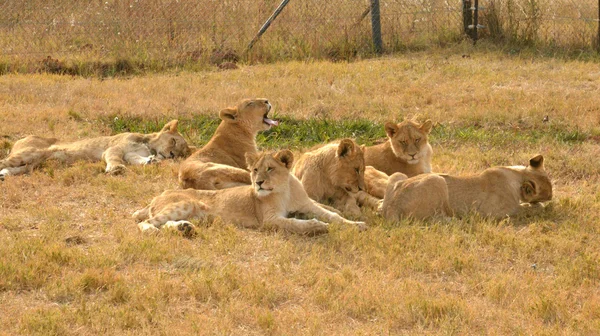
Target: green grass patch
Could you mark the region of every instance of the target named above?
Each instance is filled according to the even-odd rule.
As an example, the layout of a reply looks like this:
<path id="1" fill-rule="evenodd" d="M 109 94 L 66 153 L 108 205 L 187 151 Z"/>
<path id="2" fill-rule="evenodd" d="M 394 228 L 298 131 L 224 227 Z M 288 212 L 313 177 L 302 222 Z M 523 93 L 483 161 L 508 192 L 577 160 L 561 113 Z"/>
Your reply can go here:
<path id="1" fill-rule="evenodd" d="M 280 121 L 280 125 L 257 135 L 257 142 L 260 148 L 292 148 L 309 147 L 345 137 L 354 138 L 360 144 L 372 145 L 386 137 L 383 124 L 364 119 L 345 119 L 341 120 L 325 119 L 297 119 L 284 116 L 276 118 Z M 569 125 L 558 124 L 544 125 L 540 127 L 526 126 L 519 128 L 514 128 L 510 126 L 494 125 L 485 126 L 468 124 L 449 125 L 443 124 L 437 124 L 433 129 L 430 135 L 430 143 L 434 144 L 452 145 L 477 144 L 487 146 L 506 146 L 516 142 L 526 145 L 534 145 L 546 142 L 551 142 L 561 144 L 574 144 L 581 143 L 593 138 L 594 134 L 582 130 Z M 149 119 L 143 119 L 139 117 L 132 117 L 110 116 L 99 121 L 108 126 L 114 134 L 125 132 L 134 132 L 147 133 L 159 131 L 171 118 Z M 189 119 L 180 119 L 179 128 L 181 133 L 197 145 L 203 145 L 207 143 L 220 123 L 220 119 L 205 115 L 199 115 Z"/>

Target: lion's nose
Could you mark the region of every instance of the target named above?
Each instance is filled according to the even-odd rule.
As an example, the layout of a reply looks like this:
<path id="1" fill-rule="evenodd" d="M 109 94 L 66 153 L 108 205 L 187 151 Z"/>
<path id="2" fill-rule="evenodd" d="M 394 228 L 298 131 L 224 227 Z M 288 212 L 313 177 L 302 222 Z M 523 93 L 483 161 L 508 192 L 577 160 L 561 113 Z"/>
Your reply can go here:
<path id="1" fill-rule="evenodd" d="M 264 182 L 264 180 L 262 181 L 257 181 L 255 182 L 260 188 Z"/>

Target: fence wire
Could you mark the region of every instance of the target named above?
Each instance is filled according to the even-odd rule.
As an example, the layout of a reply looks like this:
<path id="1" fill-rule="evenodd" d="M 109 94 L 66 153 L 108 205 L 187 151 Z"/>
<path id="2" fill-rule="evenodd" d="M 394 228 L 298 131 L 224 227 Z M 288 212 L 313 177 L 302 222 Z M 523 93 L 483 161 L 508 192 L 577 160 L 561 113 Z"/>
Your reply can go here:
<path id="1" fill-rule="evenodd" d="M 597 47 L 599 30 L 598 25 L 600 1 L 590 0 L 585 1 L 573 0 L 481 0 L 479 5 L 484 8 L 480 11 L 480 19 L 486 27 L 483 31 L 484 37 L 488 36 L 498 39 L 514 40 L 524 42 L 535 43 L 567 48 L 583 49 Z"/>
<path id="2" fill-rule="evenodd" d="M 49 56 L 63 60 L 82 61 L 126 58 L 145 62 L 165 60 L 215 61 L 215 55 L 229 55 L 233 58 L 242 57 L 248 44 L 264 22 L 279 4 L 280 0 L 109 0 L 86 1 L 64 0 L 15 0 L 0 2 L 0 47 L 4 59 L 39 61 Z M 282 59 L 331 58 L 345 58 L 373 52 L 369 9 L 371 1 L 359 0 L 292 0 L 248 55 L 252 61 L 269 61 Z M 483 0 L 479 4 L 486 8 L 480 11 L 481 21 L 486 27 L 482 32 L 492 38 L 523 40 L 548 43 L 567 48 L 591 48 L 598 30 L 598 5 L 590 1 L 563 0 Z M 380 0 L 382 35 L 385 51 L 392 51 L 454 42 L 464 38 L 463 19 L 463 4 L 461 0 Z"/>

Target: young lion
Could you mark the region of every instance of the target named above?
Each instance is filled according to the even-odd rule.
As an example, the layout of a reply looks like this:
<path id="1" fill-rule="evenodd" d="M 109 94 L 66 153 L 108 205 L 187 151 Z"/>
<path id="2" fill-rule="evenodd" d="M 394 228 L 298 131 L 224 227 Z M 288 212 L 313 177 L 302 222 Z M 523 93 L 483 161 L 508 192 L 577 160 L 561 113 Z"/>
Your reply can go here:
<path id="1" fill-rule="evenodd" d="M 250 175 L 246 169 L 245 160 L 245 153 L 257 154 L 255 138 L 258 132 L 266 130 L 279 123 L 268 118 L 268 114 L 271 109 L 269 102 L 265 99 L 247 99 L 240 102 L 237 106 L 224 109 L 220 111 L 219 116 L 222 120 L 210 141 L 202 148 L 194 153 L 181 164 L 179 172 L 179 182 L 181 187 L 208 190 L 221 189 L 251 184 Z"/>
<path id="2" fill-rule="evenodd" d="M 156 231 L 162 227 L 175 228 L 182 231 L 190 231 L 194 226 L 186 220 L 194 218 L 201 218 L 208 215 L 219 216 L 224 220 L 234 222 L 244 227 L 253 228 L 270 226 L 300 234 L 313 234 L 327 232 L 328 224 L 317 219 L 303 220 L 292 218 L 287 218 L 289 214 L 294 212 L 312 215 L 326 221 L 340 222 L 356 225 L 361 229 L 365 228 L 365 223 L 349 221 L 335 213 L 322 208 L 309 198 L 299 181 L 289 171 L 293 162 L 293 154 L 288 150 L 282 150 L 276 153 L 247 154 L 246 158 L 251 174 L 252 185 L 241 186 L 218 190 L 168 190 L 153 199 L 150 205 L 134 213 L 132 217 L 141 222 L 137 225 L 141 231 Z"/>
<path id="3" fill-rule="evenodd" d="M 365 174 L 365 180 L 368 193 L 379 198 L 383 198 L 386 190 L 388 176 L 394 173 L 399 172 L 405 174 L 410 177 L 420 174 L 431 172 L 431 160 L 433 152 L 432 148 L 428 142 L 428 134 L 430 133 L 432 126 L 431 120 L 427 120 L 421 125 L 409 120 L 406 120 L 398 124 L 389 122 L 385 124 L 385 130 L 389 140 L 384 143 L 374 146 L 366 147 L 365 152 L 365 165 L 367 166 Z"/>
<path id="4" fill-rule="evenodd" d="M 363 147 L 359 146 L 351 139 L 343 139 L 339 142 L 332 143 L 303 154 L 294 166 L 292 172 L 302 183 L 309 197 L 319 202 L 330 201 L 333 207 L 349 215 L 360 216 L 361 212 L 357 201 L 361 204 L 365 203 L 376 208 L 378 200 L 364 192 L 364 172 L 365 168 Z"/>
<path id="5" fill-rule="evenodd" d="M 396 221 L 403 217 L 411 217 L 417 219 L 423 219 L 435 216 L 435 215 L 448 216 L 452 213 L 449 207 L 448 200 L 448 188 L 443 177 L 436 174 L 422 174 L 409 178 L 405 174 L 399 173 L 395 173 L 390 176 L 385 195 L 380 209 L 383 217 L 389 220 Z"/>
<path id="6" fill-rule="evenodd" d="M 515 215 L 525 206 L 529 206 L 548 201 L 552 199 L 552 184 L 543 166 L 543 155 L 538 155 L 530 159 L 529 166 L 492 167 L 485 170 L 480 175 L 468 176 L 452 176 L 444 174 L 437 175 L 444 180 L 447 191 L 447 200 L 451 213 L 460 216 L 473 211 L 485 216 L 499 218 Z M 384 199 L 383 212 L 388 216 L 395 211 L 391 208 L 403 199 L 407 199 L 407 195 L 413 195 L 409 198 L 419 199 L 412 205 L 413 211 L 418 210 L 420 214 L 449 213 L 445 208 L 445 203 L 438 201 L 445 196 L 444 185 L 440 183 L 439 179 L 435 179 L 435 184 L 431 183 L 426 186 L 415 183 L 409 183 L 413 178 L 400 182 L 408 186 L 402 190 L 390 185 Z M 403 208 L 399 207 L 400 216 L 405 214 Z M 435 200 L 431 201 L 430 196 Z M 524 205 L 520 203 L 530 203 Z"/>
<path id="7" fill-rule="evenodd" d="M 124 133 L 111 136 L 106 136 L 72 142 L 58 142 L 58 139 L 35 136 L 29 136 L 16 142 L 10 155 L 5 159 L 0 161 L 0 180 L 6 176 L 26 173 L 38 166 L 47 159 L 54 159 L 64 162 L 73 162 L 78 160 L 99 161 L 106 161 L 106 172 L 112 174 L 122 173 L 125 169 L 124 163 L 135 164 L 146 164 L 168 158 L 185 157 L 191 152 L 185 140 L 177 131 L 178 120 L 172 120 L 164 126 L 160 132 L 151 134 L 129 133 Z"/>

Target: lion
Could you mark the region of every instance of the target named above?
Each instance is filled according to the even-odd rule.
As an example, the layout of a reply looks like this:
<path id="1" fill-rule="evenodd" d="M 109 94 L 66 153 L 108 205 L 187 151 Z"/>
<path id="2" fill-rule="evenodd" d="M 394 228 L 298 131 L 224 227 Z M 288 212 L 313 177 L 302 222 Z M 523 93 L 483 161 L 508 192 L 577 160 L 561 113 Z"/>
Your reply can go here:
<path id="1" fill-rule="evenodd" d="M 396 221 L 402 218 L 413 218 L 421 220 L 439 215 L 445 217 L 450 216 L 451 212 L 448 202 L 448 188 L 444 178 L 437 174 L 422 174 L 409 178 L 404 173 L 395 173 L 390 176 L 383 201 L 379 210 L 382 216 L 388 220 Z"/>
<path id="2" fill-rule="evenodd" d="M 247 99 L 240 102 L 237 106 L 226 108 L 220 111 L 219 115 L 221 122 L 209 142 L 202 148 L 194 153 L 181 164 L 179 171 L 179 183 L 182 188 L 190 188 L 206 190 L 212 190 L 228 188 L 243 185 L 247 185 L 251 183 L 250 175 L 246 168 L 245 154 L 257 154 L 257 148 L 255 138 L 258 132 L 267 130 L 274 126 L 278 125 L 278 122 L 268 118 L 268 114 L 271 109 L 271 105 L 267 99 Z"/>
<path id="3" fill-rule="evenodd" d="M 126 163 L 134 165 L 148 164 L 170 158 L 185 157 L 192 153 L 186 141 L 177 130 L 178 120 L 172 120 L 164 126 L 160 132 L 148 134 L 132 133 L 123 133 L 112 136 L 105 136 L 71 142 L 60 142 L 55 138 L 47 138 L 36 136 L 29 136 L 16 142 L 9 156 L 5 159 L 0 161 L 0 179 L 4 179 L 5 176 L 23 174 L 28 172 L 37 167 L 47 159 L 54 159 L 62 162 L 69 163 L 79 160 L 96 161 L 102 161 L 106 162 L 105 172 L 109 174 L 118 174 L 124 172 Z"/>
<path id="4" fill-rule="evenodd" d="M 372 195 L 379 198 L 383 198 L 386 190 L 389 175 L 398 172 L 402 173 L 410 177 L 417 175 L 431 172 L 431 162 L 433 151 L 431 146 L 428 141 L 428 135 L 432 128 L 432 120 L 426 120 L 423 124 L 419 124 L 410 120 L 406 120 L 398 124 L 390 122 L 386 123 L 384 127 L 389 140 L 379 145 L 366 147 L 364 156 L 366 168 L 365 179 L 367 192 Z"/>
<path id="5" fill-rule="evenodd" d="M 359 205 L 367 205 L 376 208 L 378 200 L 365 193 L 364 178 L 365 167 L 364 158 L 364 147 L 358 146 L 353 139 L 342 139 L 342 140 L 317 148 L 302 155 L 294 166 L 292 172 L 301 182 L 310 198 L 318 202 L 324 202 L 331 203 L 335 209 L 352 216 L 361 216 Z"/>
<path id="6" fill-rule="evenodd" d="M 530 159 L 528 166 L 509 166 L 488 168 L 478 175 L 468 176 L 453 176 L 445 174 L 429 175 L 415 177 L 404 180 L 400 178 L 388 187 L 382 208 L 382 212 L 386 218 L 395 218 L 399 215 L 417 214 L 421 218 L 438 213 L 450 215 L 461 216 L 474 212 L 487 217 L 502 218 L 518 214 L 522 209 L 537 205 L 552 199 L 552 184 L 543 164 L 544 160 L 543 155 L 537 155 Z M 410 205 L 401 204 L 403 200 L 410 200 Z M 398 178 L 394 174 L 390 180 Z M 418 179 L 429 182 L 420 183 Z M 442 184 L 440 178 L 446 183 Z M 446 208 L 446 198 L 448 207 Z"/>
<path id="7" fill-rule="evenodd" d="M 328 231 L 328 222 L 336 222 L 355 225 L 361 230 L 366 228 L 365 223 L 350 221 L 333 212 L 323 208 L 309 198 L 299 180 L 290 173 L 294 158 L 290 150 L 283 150 L 273 153 L 245 154 L 251 178 L 251 184 L 218 190 L 199 190 L 190 188 L 183 190 L 168 190 L 153 199 L 148 206 L 135 212 L 132 216 L 139 222 L 138 227 L 142 232 L 157 231 L 161 228 L 173 228 L 188 233 L 193 232 L 194 226 L 188 220 L 195 218 L 203 218 L 207 216 L 216 216 L 247 228 L 273 227 L 298 234 L 320 234 Z M 291 213 L 299 213 L 319 218 L 306 219 L 288 218 Z"/>

